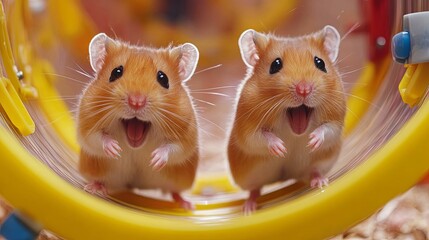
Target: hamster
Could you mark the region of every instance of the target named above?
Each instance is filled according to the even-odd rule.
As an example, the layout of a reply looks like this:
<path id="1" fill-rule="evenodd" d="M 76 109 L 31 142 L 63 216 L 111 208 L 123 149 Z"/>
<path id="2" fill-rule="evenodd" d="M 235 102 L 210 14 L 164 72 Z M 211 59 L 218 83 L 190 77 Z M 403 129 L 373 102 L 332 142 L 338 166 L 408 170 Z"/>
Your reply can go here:
<path id="1" fill-rule="evenodd" d="M 321 188 L 329 184 L 325 175 L 337 160 L 342 144 L 342 132 L 346 110 L 346 100 L 341 79 L 335 65 L 339 50 L 340 36 L 337 30 L 331 26 L 326 26 L 320 31 L 304 36 L 293 38 L 286 38 L 260 33 L 250 29 L 242 33 L 239 40 L 239 45 L 242 58 L 248 69 L 247 76 L 239 88 L 235 115 L 228 143 L 228 157 L 231 174 L 236 184 L 243 189 L 251 192 L 243 207 L 244 213 L 249 214 L 257 209 L 256 199 L 260 196 L 260 191 L 263 186 L 270 183 L 292 179 L 310 182 L 311 186 Z"/>
<path id="2" fill-rule="evenodd" d="M 186 209 L 192 209 L 192 204 L 181 197 L 180 192 L 191 187 L 195 177 L 199 158 L 198 129 L 195 109 L 185 83 L 194 73 L 199 57 L 198 49 L 192 44 L 187 43 L 180 46 L 158 49 L 141 46 L 133 46 L 118 40 L 111 39 L 103 32 L 93 38 L 89 46 L 90 65 L 95 72 L 95 76 L 83 91 L 78 107 L 77 134 L 81 149 L 79 163 L 79 171 L 90 183 L 85 186 L 87 192 L 108 194 L 133 188 L 146 189 L 160 189 L 165 192 L 171 192 L 173 199 Z"/>

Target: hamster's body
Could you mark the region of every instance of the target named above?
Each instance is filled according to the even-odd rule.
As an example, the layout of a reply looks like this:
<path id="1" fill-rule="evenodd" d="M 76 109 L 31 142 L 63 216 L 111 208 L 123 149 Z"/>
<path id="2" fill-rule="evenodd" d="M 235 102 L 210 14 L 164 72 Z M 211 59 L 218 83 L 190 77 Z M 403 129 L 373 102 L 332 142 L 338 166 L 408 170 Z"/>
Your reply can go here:
<path id="1" fill-rule="evenodd" d="M 98 34 L 90 43 L 90 61 L 96 75 L 84 91 L 79 104 L 78 121 L 78 138 L 81 148 L 79 170 L 91 183 L 86 186 L 87 191 L 115 192 L 133 188 L 146 189 L 159 189 L 172 193 L 174 199 L 179 202 L 186 208 L 191 208 L 191 204 L 181 199 L 179 192 L 191 188 L 195 176 L 199 158 L 198 139 L 198 129 L 196 115 L 191 98 L 184 84 L 193 74 L 198 60 L 198 50 L 191 44 L 186 44 L 173 48 L 160 49 L 132 46 L 122 42 L 108 38 L 105 34 Z"/>
<path id="2" fill-rule="evenodd" d="M 250 191 L 250 195 L 244 206 L 244 212 L 249 213 L 256 209 L 256 199 L 260 194 L 260 190 L 265 184 L 292 179 L 311 181 L 311 185 L 321 187 L 328 184 L 325 176 L 337 159 L 341 148 L 342 141 L 341 136 L 346 108 L 345 98 L 340 76 L 334 65 L 338 53 L 339 39 L 338 33 L 333 27 L 327 26 L 323 30 L 313 34 L 297 38 L 282 38 L 249 30 L 243 33 L 239 41 L 242 57 L 248 68 L 248 75 L 239 89 L 235 118 L 230 135 L 228 147 L 228 158 L 233 179 L 241 188 Z"/>

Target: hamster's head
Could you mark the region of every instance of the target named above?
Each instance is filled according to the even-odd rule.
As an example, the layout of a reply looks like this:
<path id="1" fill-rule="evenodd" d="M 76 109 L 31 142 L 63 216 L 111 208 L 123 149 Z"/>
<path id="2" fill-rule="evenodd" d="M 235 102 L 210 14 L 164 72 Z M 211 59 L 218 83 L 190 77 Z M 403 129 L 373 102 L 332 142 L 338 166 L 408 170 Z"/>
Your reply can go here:
<path id="1" fill-rule="evenodd" d="M 111 39 L 102 32 L 93 38 L 89 46 L 90 64 L 96 74 L 94 79 L 86 89 L 84 98 L 87 105 L 98 106 L 97 112 L 101 127 L 108 128 L 112 123 L 120 121 L 127 139 L 130 146 L 135 148 L 142 145 L 149 130 L 154 127 L 158 129 L 167 131 L 176 125 L 170 121 L 180 119 L 187 122 L 189 114 L 193 114 L 192 106 L 184 82 L 190 79 L 195 70 L 198 60 L 198 49 L 193 45 L 188 43 L 175 47 L 161 49 L 133 46 L 120 41 Z"/>
<path id="2" fill-rule="evenodd" d="M 269 107 L 275 106 L 286 110 L 293 131 L 297 134 L 302 134 L 306 129 L 315 109 L 322 111 L 332 111 L 331 106 L 342 103 L 344 99 L 343 87 L 340 76 L 335 66 L 335 62 L 338 55 L 340 40 L 339 34 L 333 26 L 326 26 L 322 30 L 309 35 L 293 38 L 284 38 L 275 36 L 271 34 L 264 34 L 251 30 L 244 31 L 239 40 L 240 49 L 243 60 L 250 70 L 250 75 L 247 85 L 255 92 L 261 102 L 265 101 Z"/>

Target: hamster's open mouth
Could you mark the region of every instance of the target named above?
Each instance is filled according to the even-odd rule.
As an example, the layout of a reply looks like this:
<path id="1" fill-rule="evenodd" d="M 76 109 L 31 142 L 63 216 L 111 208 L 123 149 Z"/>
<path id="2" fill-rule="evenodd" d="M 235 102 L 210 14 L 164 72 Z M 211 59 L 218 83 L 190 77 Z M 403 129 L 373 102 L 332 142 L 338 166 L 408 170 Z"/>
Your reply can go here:
<path id="1" fill-rule="evenodd" d="M 302 106 L 287 109 L 287 114 L 290 125 L 294 133 L 298 135 L 304 133 L 308 126 L 311 115 L 312 115 L 313 109 L 305 105 L 300 105 Z"/>
<path id="2" fill-rule="evenodd" d="M 128 142 L 129 143 L 131 147 L 136 148 L 140 146 L 141 146 L 144 141 L 150 126 L 150 122 L 145 122 L 140 120 L 136 118 L 131 118 L 133 119 L 123 119 L 122 121 L 126 134 Z"/>

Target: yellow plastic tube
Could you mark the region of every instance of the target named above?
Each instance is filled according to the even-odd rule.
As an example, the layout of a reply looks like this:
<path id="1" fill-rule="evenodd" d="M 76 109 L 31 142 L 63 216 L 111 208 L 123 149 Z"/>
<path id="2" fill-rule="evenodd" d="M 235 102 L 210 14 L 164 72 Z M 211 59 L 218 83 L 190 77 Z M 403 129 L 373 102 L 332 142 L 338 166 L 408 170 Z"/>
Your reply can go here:
<path id="1" fill-rule="evenodd" d="M 199 224 L 184 220 L 180 221 L 164 217 L 153 216 L 114 205 L 86 194 L 81 190 L 75 188 L 56 175 L 26 151 L 14 137 L 4 129 L 0 127 L 0 151 L 3 157 L 0 163 L 0 194 L 24 214 L 67 239 L 243 239 L 285 239 L 321 239 L 333 235 L 342 231 L 368 216 L 394 196 L 411 187 L 429 168 L 429 163 L 426 156 L 426 150 L 429 146 L 426 134 L 429 130 L 429 104 L 427 101 L 394 138 L 362 164 L 333 183 L 322 192 L 315 191 L 302 197 L 281 205 L 256 212 L 252 217 L 237 217 L 229 221 L 209 224 Z"/>

